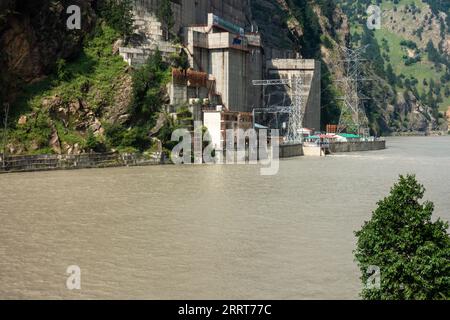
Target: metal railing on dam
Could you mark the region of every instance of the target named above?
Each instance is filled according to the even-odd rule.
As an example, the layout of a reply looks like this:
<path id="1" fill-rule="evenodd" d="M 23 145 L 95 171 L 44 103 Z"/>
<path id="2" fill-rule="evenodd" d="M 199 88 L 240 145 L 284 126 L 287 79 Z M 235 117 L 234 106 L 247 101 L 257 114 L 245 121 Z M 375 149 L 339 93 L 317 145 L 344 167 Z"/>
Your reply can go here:
<path id="1" fill-rule="evenodd" d="M 101 168 L 112 167 L 146 165 L 154 165 L 163 164 L 165 160 L 160 156 L 156 157 L 146 156 L 139 154 L 122 154 L 115 152 L 107 153 L 94 153 L 75 155 L 35 155 L 13 156 L 6 156 L 4 160 L 0 157 L 0 173 L 13 172 L 40 171 L 64 169 Z"/>

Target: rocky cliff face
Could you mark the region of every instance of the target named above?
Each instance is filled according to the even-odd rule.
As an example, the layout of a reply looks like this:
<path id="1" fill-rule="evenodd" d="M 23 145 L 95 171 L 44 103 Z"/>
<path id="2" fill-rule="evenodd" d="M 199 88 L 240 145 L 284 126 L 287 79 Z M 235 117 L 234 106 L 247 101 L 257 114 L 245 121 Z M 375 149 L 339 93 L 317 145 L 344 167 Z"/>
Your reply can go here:
<path id="1" fill-rule="evenodd" d="M 22 114 L 16 105 L 16 101 L 25 85 L 41 81 L 47 76 L 55 71 L 56 62 L 61 59 L 69 59 L 75 57 L 80 53 L 84 36 L 92 30 L 95 22 L 95 14 L 93 8 L 93 0 L 53 1 L 39 1 L 9 0 L 1 3 L 0 12 L 0 68 L 3 72 L 0 77 L 0 101 L 2 105 L 6 102 L 10 103 L 10 121 L 17 121 L 16 126 L 24 129 L 30 134 L 24 135 L 26 141 L 18 141 L 14 139 L 7 144 L 8 151 L 13 154 L 29 153 L 48 147 L 57 153 L 77 149 L 76 143 L 70 146 L 66 146 L 61 142 L 54 122 L 50 120 L 42 121 L 42 119 L 49 119 L 52 110 L 61 113 L 65 113 L 62 102 L 58 107 L 57 102 L 62 99 L 56 97 L 43 99 L 38 110 Z M 66 26 L 67 17 L 66 8 L 73 4 L 78 5 L 82 10 L 82 30 L 69 31 Z M 40 136 L 33 133 L 35 127 L 39 127 Z M 79 115 L 79 110 L 72 109 L 72 113 Z M 3 108 L 0 117 L 3 120 Z M 66 108 L 68 114 L 70 108 Z M 51 103 L 52 108 L 48 107 Z"/>
<path id="2" fill-rule="evenodd" d="M 2 3 L 0 10 L 0 46 L 1 50 L 0 63 L 0 68 L 7 71 L 8 75 L 1 87 L 9 86 L 7 100 L 12 100 L 15 92 L 14 88 L 21 82 L 29 83 L 40 79 L 54 70 L 55 64 L 58 59 L 67 59 L 77 55 L 81 49 L 81 43 L 84 35 L 92 30 L 95 20 L 92 0 L 47 1 L 10 0 Z M 79 5 L 82 9 L 82 30 L 68 31 L 66 25 L 67 16 L 66 9 L 70 4 Z"/>

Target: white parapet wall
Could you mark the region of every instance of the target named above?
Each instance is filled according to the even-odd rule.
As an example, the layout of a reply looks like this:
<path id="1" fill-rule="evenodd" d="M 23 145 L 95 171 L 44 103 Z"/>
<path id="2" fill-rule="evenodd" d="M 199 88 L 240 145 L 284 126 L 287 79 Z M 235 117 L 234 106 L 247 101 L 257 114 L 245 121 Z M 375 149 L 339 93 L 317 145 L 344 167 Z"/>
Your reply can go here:
<path id="1" fill-rule="evenodd" d="M 208 129 L 211 139 L 212 146 L 217 150 L 223 150 L 222 133 L 222 116 L 220 111 L 208 111 L 203 113 L 204 121 L 204 126 Z"/>
<path id="2" fill-rule="evenodd" d="M 325 156 L 325 152 L 324 149 L 319 146 L 308 146 L 304 145 L 303 148 L 303 150 L 304 156 L 308 156 L 319 157 Z"/>
<path id="3" fill-rule="evenodd" d="M 163 41 L 159 41 L 144 46 L 130 47 L 119 47 L 119 53 L 130 66 L 138 66 L 144 64 L 147 60 L 150 55 L 158 50 L 161 52 L 163 56 L 168 56 L 171 54 L 178 52 L 178 50 L 175 46 L 170 43 Z"/>

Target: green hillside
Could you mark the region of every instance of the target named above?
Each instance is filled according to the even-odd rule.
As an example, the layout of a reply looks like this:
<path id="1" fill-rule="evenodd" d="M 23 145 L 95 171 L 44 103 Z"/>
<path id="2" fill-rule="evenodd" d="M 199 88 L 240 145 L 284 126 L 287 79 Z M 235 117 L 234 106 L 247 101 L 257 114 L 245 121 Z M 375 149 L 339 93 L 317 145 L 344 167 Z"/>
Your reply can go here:
<path id="1" fill-rule="evenodd" d="M 415 35 L 411 34 L 399 34 L 390 29 L 388 24 L 382 23 L 382 30 L 376 30 L 375 33 L 378 43 L 383 44 L 384 39 L 388 46 L 381 46 L 383 54 L 387 55 L 396 75 L 405 75 L 406 78 L 417 79 L 417 86 L 419 93 L 427 92 L 430 89 L 423 83 L 429 83 L 430 79 L 434 79 L 438 82 L 445 74 L 445 68 L 436 68 L 435 64 L 429 60 L 425 47 L 419 45 L 419 49 L 417 53 L 420 55 L 421 61 L 409 65 L 405 64 L 403 57 L 409 53 L 407 47 L 401 45 L 402 41 L 412 39 L 416 40 L 419 44 L 427 39 L 420 39 Z M 399 11 L 409 6 L 414 5 L 423 11 L 429 10 L 428 5 L 419 0 L 400 0 L 397 5 L 390 1 L 384 1 L 381 6 L 382 10 L 385 14 L 384 19 L 389 19 L 389 14 L 385 13 L 390 11 L 393 16 L 395 7 Z M 405 13 L 402 18 L 401 24 L 405 26 L 416 26 L 420 18 L 411 13 Z M 445 92 L 442 96 L 443 101 L 438 104 L 441 111 L 446 111 L 450 105 L 450 95 L 445 97 Z M 389 48 L 387 51 L 383 48 Z"/>
<path id="2" fill-rule="evenodd" d="M 376 64 L 373 68 L 379 77 L 386 79 L 396 93 L 413 92 L 421 104 L 431 108 L 436 118 L 443 118 L 442 112 L 447 111 L 450 106 L 450 34 L 449 29 L 450 5 L 433 0 L 381 0 L 376 1 L 366 0 L 340 1 L 342 8 L 349 18 L 351 25 L 351 41 L 354 46 L 370 44 L 369 53 L 370 60 Z M 382 11 L 381 29 L 371 31 L 366 28 L 367 17 L 366 10 L 370 4 L 379 4 Z"/>

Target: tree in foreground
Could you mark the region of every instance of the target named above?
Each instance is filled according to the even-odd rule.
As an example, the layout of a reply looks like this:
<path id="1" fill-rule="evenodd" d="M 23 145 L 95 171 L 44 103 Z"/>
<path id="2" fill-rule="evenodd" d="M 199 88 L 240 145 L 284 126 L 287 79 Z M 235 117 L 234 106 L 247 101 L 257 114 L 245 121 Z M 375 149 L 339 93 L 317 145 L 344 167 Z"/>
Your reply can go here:
<path id="1" fill-rule="evenodd" d="M 392 188 L 389 196 L 378 203 L 378 207 L 373 214 L 372 219 L 364 224 L 361 230 L 356 232 L 357 240 L 357 248 L 355 252 L 355 257 L 362 274 L 361 280 L 365 286 L 361 294 L 364 299 L 381 300 L 414 299 L 412 300 L 450 299 L 450 238 L 447 232 L 448 224 L 438 219 L 435 223 L 431 220 L 434 207 L 433 203 L 427 201 L 423 203 L 419 202 L 424 197 L 425 189 L 422 185 L 418 183 L 414 175 L 400 176 L 400 180 Z M 373 268 L 380 270 L 380 287 L 367 285 L 371 280 Z"/>

